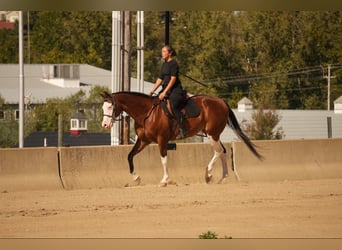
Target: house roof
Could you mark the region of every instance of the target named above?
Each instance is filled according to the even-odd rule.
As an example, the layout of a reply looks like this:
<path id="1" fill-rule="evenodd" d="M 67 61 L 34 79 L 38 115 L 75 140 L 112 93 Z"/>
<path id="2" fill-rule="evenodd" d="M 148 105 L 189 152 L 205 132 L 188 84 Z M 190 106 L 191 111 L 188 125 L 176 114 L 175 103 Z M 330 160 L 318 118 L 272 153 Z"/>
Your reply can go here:
<path id="1" fill-rule="evenodd" d="M 96 85 L 105 86 L 111 89 L 111 84 L 112 80 L 111 71 L 85 64 L 80 64 L 80 86 L 75 88 L 66 88 L 44 82 L 41 80 L 43 75 L 43 66 L 47 64 L 24 64 L 24 95 L 30 99 L 30 103 L 44 103 L 49 98 L 64 98 L 76 93 L 80 90 L 84 90 L 88 94 L 91 87 Z M 0 64 L 0 94 L 8 104 L 17 104 L 19 99 L 19 64 Z M 131 91 L 138 91 L 138 84 L 137 79 L 131 77 Z M 153 84 L 144 80 L 144 92 L 148 93 L 152 90 Z"/>
<path id="2" fill-rule="evenodd" d="M 71 116 L 71 119 L 75 119 L 86 120 L 87 118 L 85 114 L 81 112 L 78 112 L 74 114 Z"/>
<path id="3" fill-rule="evenodd" d="M 334 103 L 335 104 L 342 104 L 342 96 L 341 96 L 335 100 Z"/>
<path id="4" fill-rule="evenodd" d="M 251 100 L 246 97 L 244 97 L 238 102 L 238 106 L 239 104 L 243 104 L 252 105 L 253 104 Z"/>

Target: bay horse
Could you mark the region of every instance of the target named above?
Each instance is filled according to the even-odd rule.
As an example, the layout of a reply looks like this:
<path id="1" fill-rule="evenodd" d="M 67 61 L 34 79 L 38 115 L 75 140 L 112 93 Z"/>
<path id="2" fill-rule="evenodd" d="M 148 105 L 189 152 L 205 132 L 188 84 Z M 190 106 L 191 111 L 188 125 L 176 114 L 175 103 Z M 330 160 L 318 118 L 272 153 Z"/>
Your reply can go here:
<path id="1" fill-rule="evenodd" d="M 170 140 L 176 140 L 179 130 L 178 125 L 175 125 L 175 121 L 171 119 L 165 113 L 162 108 L 161 102 L 157 96 L 149 96 L 145 94 L 134 92 L 119 92 L 110 94 L 105 92 L 100 95 L 104 98 L 102 128 L 111 129 L 116 118 L 124 111 L 135 120 L 135 128 L 137 139 L 132 149 L 128 155 L 129 169 L 135 183 L 140 184 L 140 176 L 134 171 L 133 157 L 144 149 L 148 145 L 153 142 L 158 143 L 164 173 L 160 183 L 161 186 L 166 186 L 169 178 L 167 163 L 167 145 Z M 223 181 L 228 175 L 226 150 L 220 140 L 220 135 L 227 124 L 247 146 L 255 156 L 261 159 L 262 157 L 257 151 L 254 145 L 241 129 L 237 120 L 233 112 L 227 103 L 223 100 L 217 97 L 202 95 L 197 95 L 190 98 L 198 105 L 200 111 L 197 117 L 186 119 L 185 124 L 187 128 L 187 133 L 186 137 L 191 137 L 202 131 L 207 137 L 214 150 L 214 155 L 207 167 L 205 173 L 205 179 L 208 184 L 212 178 L 211 172 L 215 162 L 220 158 L 222 165 L 223 173 L 219 183 Z"/>

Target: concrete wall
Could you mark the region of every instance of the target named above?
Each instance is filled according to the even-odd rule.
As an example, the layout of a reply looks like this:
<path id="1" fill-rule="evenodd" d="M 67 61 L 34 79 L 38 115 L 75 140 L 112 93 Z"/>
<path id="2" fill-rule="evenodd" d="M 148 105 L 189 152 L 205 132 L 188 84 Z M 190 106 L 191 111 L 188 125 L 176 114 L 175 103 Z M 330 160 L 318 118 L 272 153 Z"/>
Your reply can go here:
<path id="1" fill-rule="evenodd" d="M 127 157 L 133 146 L 82 147 L 68 147 L 60 149 L 61 162 L 60 162 L 62 182 L 67 189 L 83 188 L 122 187 L 128 184 L 132 184 L 132 178 L 129 173 L 129 167 Z M 171 181 L 178 184 L 195 183 L 200 183 L 204 182 L 204 175 L 206 167 L 213 155 L 212 147 L 208 144 L 198 143 L 192 144 L 177 144 L 177 149 L 168 151 L 168 161 L 169 173 Z M 142 179 L 142 185 L 151 184 L 157 185 L 162 178 L 163 174 L 158 145 L 150 145 L 146 148 L 134 158 L 135 168 L 136 173 L 140 175 Z M 230 152 L 231 145 L 226 144 L 226 149 Z M 222 171 L 219 164 L 216 171 Z"/>
<path id="2" fill-rule="evenodd" d="M 0 192 L 8 191 L 21 190 L 61 189 L 63 188 L 60 180 L 58 169 L 58 153 L 57 148 L 26 148 L 24 149 L 0 149 Z"/>
<path id="3" fill-rule="evenodd" d="M 133 145 L 125 146 L 74 147 L 52 148 L 0 149 L 0 192 L 18 190 L 53 189 L 64 189 L 123 187 L 127 184 L 132 184 L 132 179 L 129 173 L 127 157 Z M 322 140 L 292 140 L 270 141 L 256 141 L 259 151 L 265 156 L 265 161 L 259 161 L 247 148 L 242 142 L 224 143 L 227 150 L 230 177 L 227 182 L 236 181 L 235 177 L 231 170 L 231 155 L 233 155 L 234 168 L 241 181 L 277 181 L 307 179 L 342 178 L 342 139 L 324 139 Z M 213 155 L 213 151 L 209 143 L 179 143 L 176 150 L 168 150 L 168 162 L 170 178 L 173 183 L 182 184 L 205 183 L 204 176 L 206 167 Z M 134 158 L 135 168 L 136 173 L 140 175 L 142 179 L 141 185 L 158 185 L 163 175 L 158 146 L 154 144 L 149 146 Z M 222 172 L 221 164 L 218 159 L 213 172 L 215 182 L 220 179 Z"/>
<path id="4" fill-rule="evenodd" d="M 270 141 L 254 141 L 258 147 L 261 154 L 266 158 L 263 162 L 259 160 L 251 154 L 245 145 L 241 142 L 233 142 L 234 160 L 234 166 L 242 181 L 276 181 L 291 180 L 310 179 L 333 178 L 342 178 L 342 139 L 322 139 L 320 140 L 292 140 Z"/>

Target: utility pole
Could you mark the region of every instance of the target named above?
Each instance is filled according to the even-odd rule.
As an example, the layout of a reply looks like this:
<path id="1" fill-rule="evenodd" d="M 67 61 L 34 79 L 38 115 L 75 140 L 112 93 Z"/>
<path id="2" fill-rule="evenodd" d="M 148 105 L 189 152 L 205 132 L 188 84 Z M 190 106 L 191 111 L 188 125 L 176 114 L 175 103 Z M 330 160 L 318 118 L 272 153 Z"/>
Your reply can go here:
<path id="1" fill-rule="evenodd" d="M 122 72 L 121 69 L 121 31 L 122 27 L 121 22 L 121 15 L 120 11 L 112 11 L 112 93 L 120 91 L 120 85 Z M 120 139 L 119 141 L 120 133 L 120 127 L 118 122 L 115 122 L 111 130 L 111 145 L 119 145 Z"/>
<path id="2" fill-rule="evenodd" d="M 24 66 L 23 47 L 23 15 L 22 11 L 19 11 L 19 148 L 23 148 L 24 146 Z"/>
<path id="3" fill-rule="evenodd" d="M 123 90 L 126 91 L 130 91 L 131 87 L 131 15 L 130 11 L 123 11 L 124 34 L 123 49 L 124 56 L 123 57 L 124 62 L 123 67 Z M 123 144 L 129 144 L 130 134 L 130 119 L 128 115 L 124 113 L 123 126 L 122 124 L 123 130 Z"/>
<path id="4" fill-rule="evenodd" d="M 138 92 L 144 93 L 144 11 L 137 11 L 137 74 L 138 88 Z"/>
<path id="5" fill-rule="evenodd" d="M 170 45 L 170 11 L 166 11 L 165 14 L 165 45 Z"/>
<path id="6" fill-rule="evenodd" d="M 327 110 L 330 111 L 330 80 L 331 78 L 335 78 L 337 76 L 331 76 L 331 66 L 332 65 L 328 64 L 328 75 L 326 76 L 322 76 L 327 79 L 328 86 L 327 87 Z"/>
<path id="7" fill-rule="evenodd" d="M 28 59 L 27 63 L 30 64 L 30 20 L 29 11 L 27 11 L 27 49 Z"/>

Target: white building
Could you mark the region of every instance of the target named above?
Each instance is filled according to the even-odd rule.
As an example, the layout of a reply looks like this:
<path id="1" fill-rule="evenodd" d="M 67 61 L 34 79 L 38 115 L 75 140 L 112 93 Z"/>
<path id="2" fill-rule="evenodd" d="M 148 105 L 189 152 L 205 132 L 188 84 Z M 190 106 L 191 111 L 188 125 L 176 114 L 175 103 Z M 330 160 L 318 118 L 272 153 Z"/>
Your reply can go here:
<path id="1" fill-rule="evenodd" d="M 339 97 L 339 98 L 334 101 L 334 113 L 337 114 L 342 114 L 342 96 Z"/>
<path id="2" fill-rule="evenodd" d="M 19 19 L 19 11 L 0 11 L 0 20 L 5 20 L 5 21 L 14 23 L 15 22 Z"/>
<path id="3" fill-rule="evenodd" d="M 92 86 L 104 86 L 111 89 L 112 76 L 111 71 L 86 64 L 24 64 L 24 93 L 26 98 L 31 104 L 40 103 L 45 103 L 47 99 L 56 97 L 60 98 L 64 98 L 76 93 L 80 90 L 83 90 L 87 95 Z M 18 104 L 19 96 L 19 64 L 0 64 L 0 94 L 8 104 Z M 135 78 L 131 78 L 131 91 L 138 91 L 138 83 Z M 153 83 L 145 81 L 144 84 L 144 92 L 149 93 L 152 89 Z"/>
<path id="4" fill-rule="evenodd" d="M 247 110 L 252 110 L 253 108 L 253 104 L 251 100 L 246 97 L 243 97 L 238 103 L 238 112 L 245 112 Z"/>

